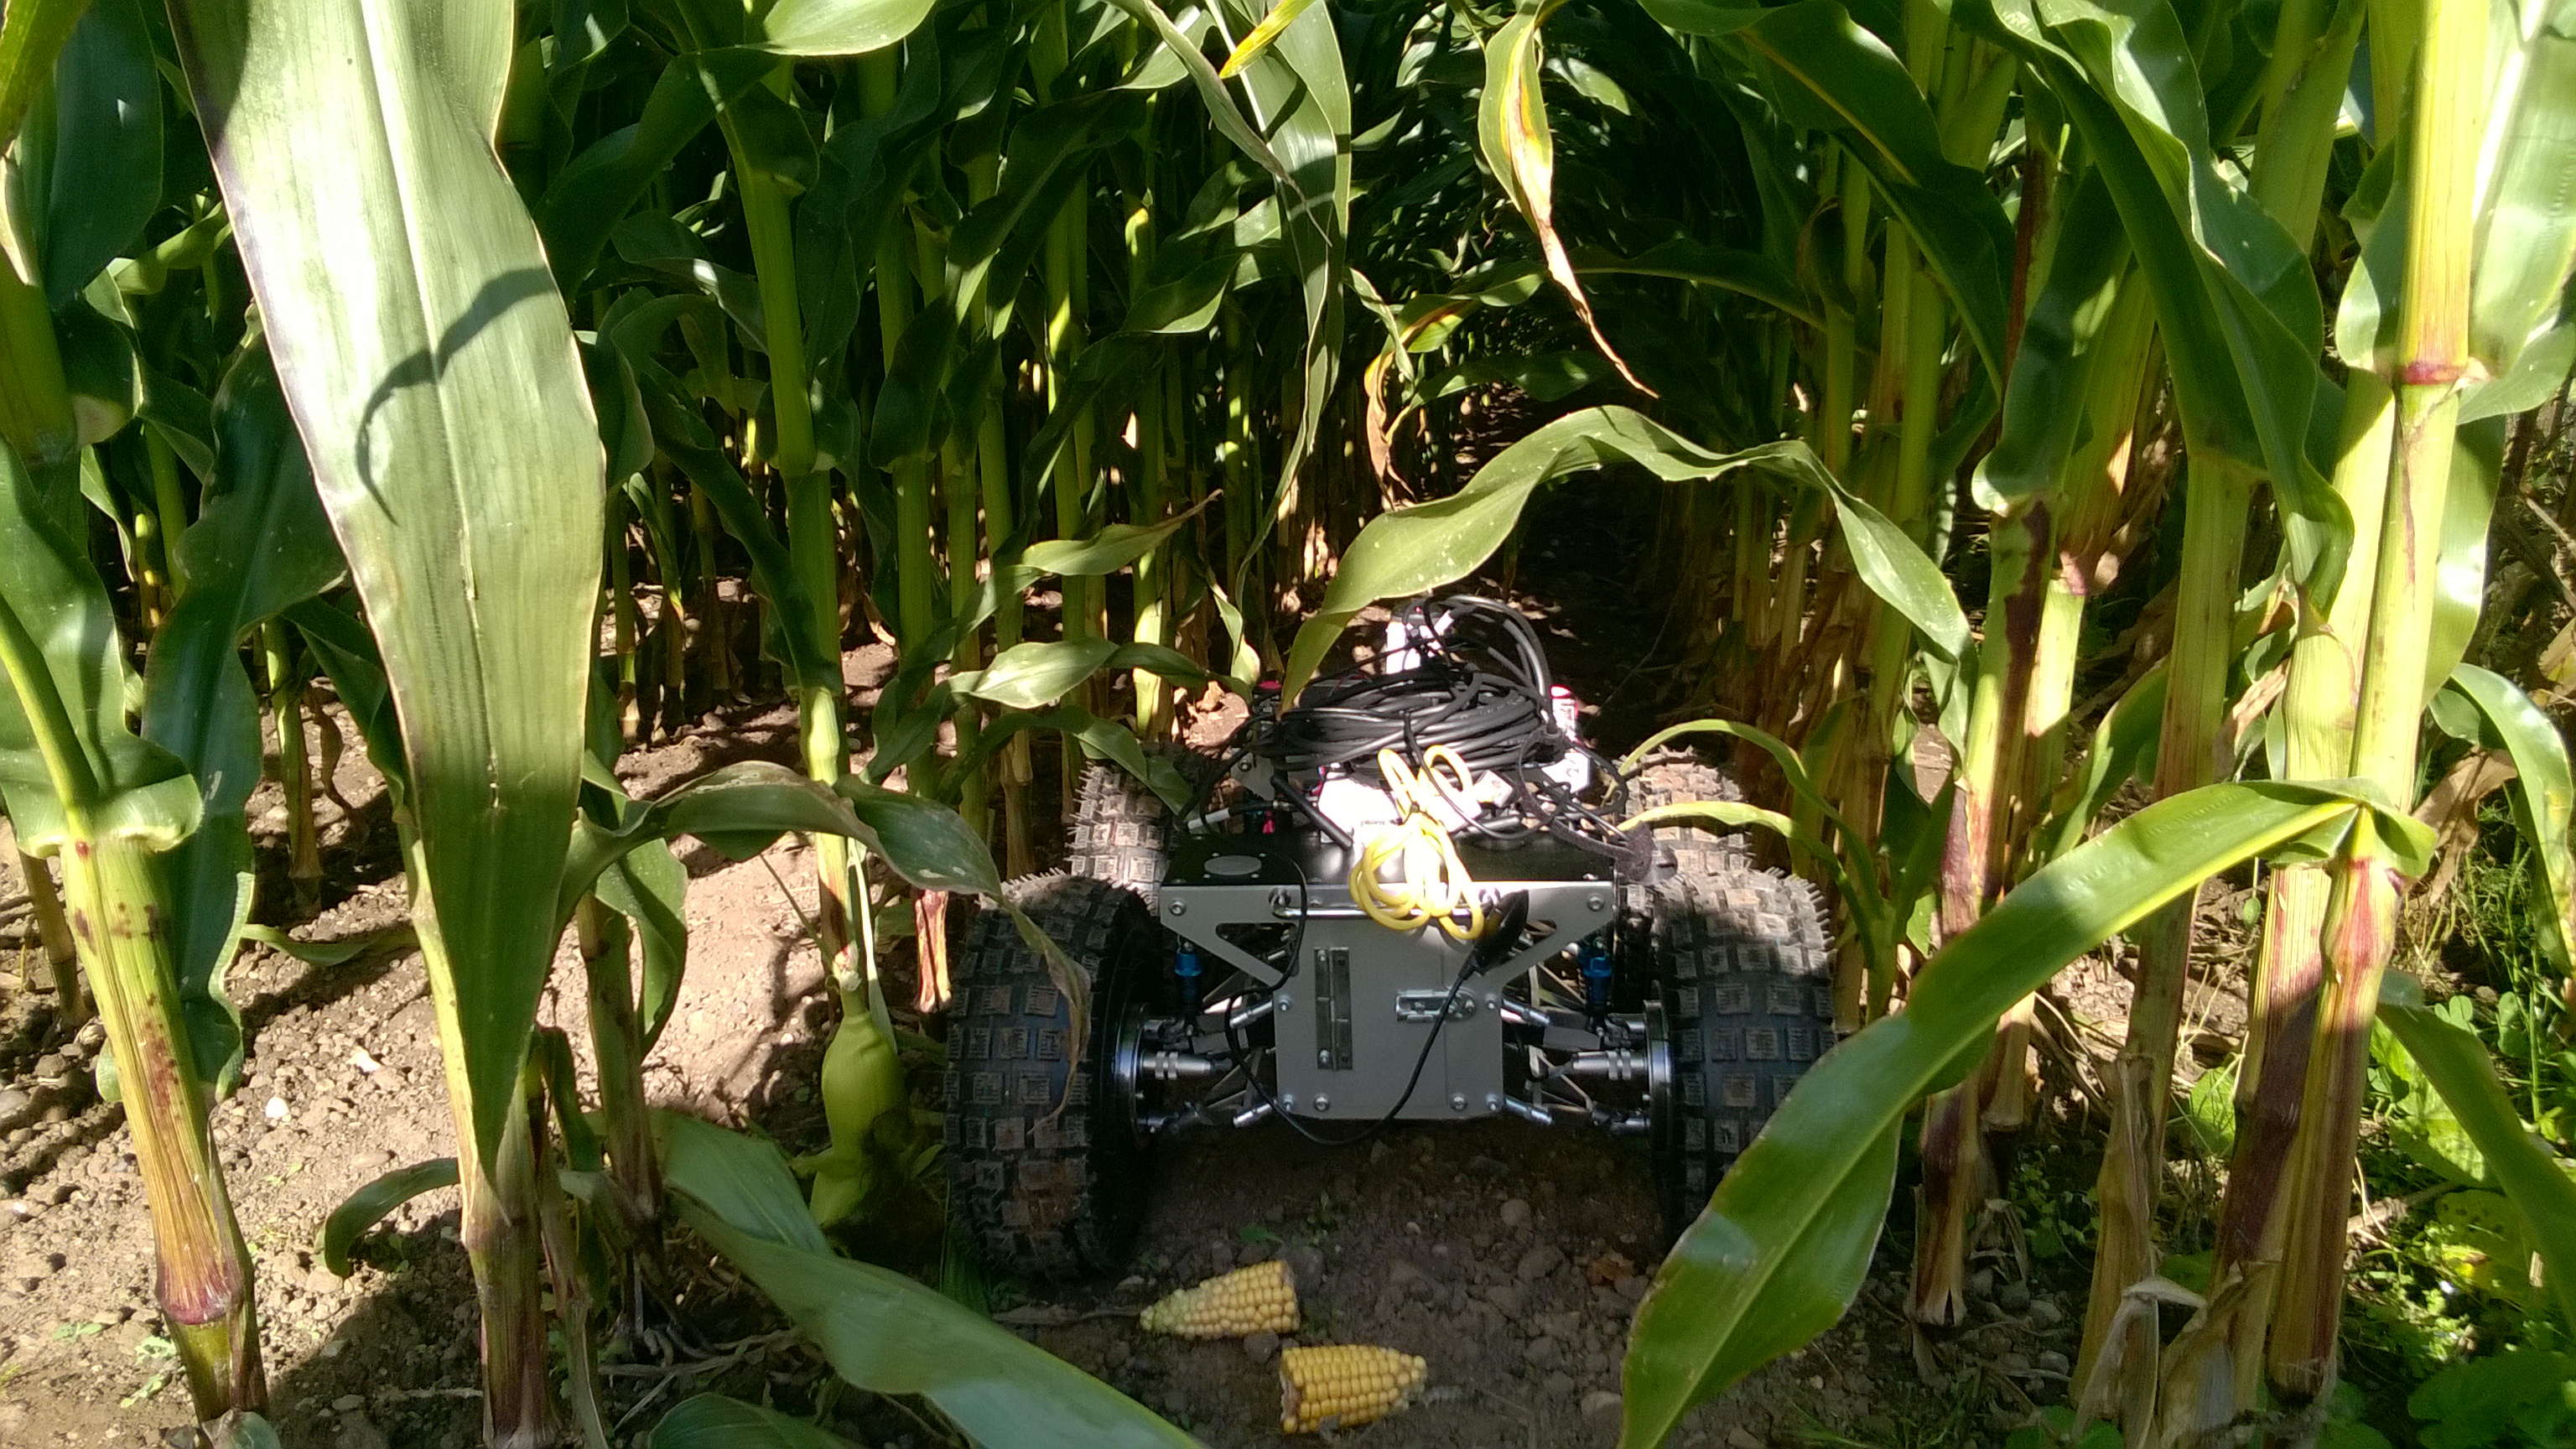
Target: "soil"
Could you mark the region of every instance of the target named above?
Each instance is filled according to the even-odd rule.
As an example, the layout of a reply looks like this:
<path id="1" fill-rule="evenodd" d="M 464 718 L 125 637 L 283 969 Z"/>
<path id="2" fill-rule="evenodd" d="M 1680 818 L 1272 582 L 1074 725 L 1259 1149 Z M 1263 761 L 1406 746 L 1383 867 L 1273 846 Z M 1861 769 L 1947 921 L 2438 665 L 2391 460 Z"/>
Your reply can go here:
<path id="1" fill-rule="evenodd" d="M 1430 1359 L 1426 1401 L 1405 1415 L 1339 1437 L 1383 1449 L 1606 1445 L 1616 1441 L 1620 1357 L 1629 1320 L 1662 1248 L 1642 1145 L 1503 1121 L 1391 1132 L 1364 1148 L 1322 1150 L 1277 1125 L 1167 1144 L 1140 1255 L 1124 1280 L 1024 1294 L 996 1284 L 1003 1320 L 1220 1448 L 1280 1444 L 1274 1345 L 1145 1338 L 1120 1312 L 1219 1269 L 1285 1253 L 1303 1283 L 1307 1340 L 1390 1344 Z M 319 966 L 252 944 L 229 977 L 251 1039 L 244 1087 L 214 1110 L 214 1131 L 256 1266 L 274 1418 L 289 1449 L 467 1446 L 479 1425 L 474 1313 L 451 1189 L 419 1197 L 387 1219 L 346 1281 L 320 1266 L 313 1244 L 325 1215 L 380 1172 L 452 1150 L 431 1011 L 418 955 L 382 938 L 406 918 L 383 789 L 335 706 L 319 724 L 345 733 L 337 802 L 318 801 L 326 869 L 317 912 L 291 926 L 300 941 L 376 941 L 339 965 Z M 120 1109 L 98 1100 L 88 1069 L 99 1033 L 60 1034 L 12 849 L 0 849 L 0 1319 L 0 1445 L 153 1443 L 191 1418 L 152 1304 L 150 1230 Z M 1976 1324 L 1938 1344 L 1913 1336 L 1903 1312 L 1903 1190 L 1898 1215 L 1864 1296 L 1839 1328 L 1694 1413 L 1673 1442 L 1685 1446 L 1990 1444 L 2064 1391 L 2082 1281 L 2032 1270 L 1998 1245 L 1982 1253 Z M 825 1141 L 813 1083 L 836 1006 L 802 925 L 813 906 L 812 862 L 792 839 L 745 863 L 688 850 L 693 959 L 677 1009 L 648 1069 L 654 1103 L 765 1132 L 795 1153 Z M 929 1409 L 844 1390 L 750 1290 L 681 1241 L 677 1317 L 660 1345 L 626 1346 L 603 1391 L 618 1446 L 641 1445 L 659 1409 L 703 1388 L 817 1416 L 868 1449 L 958 1443 Z M 1626 555 L 1626 513 L 1578 494 L 1560 501 L 1513 572 L 1570 584 L 1560 597 L 1533 600 L 1577 694 L 1607 704 L 1591 722 L 1597 739 L 1630 742 L 1655 722 L 1654 634 L 1603 561 Z M 737 758 L 793 759 L 793 711 L 777 705 L 726 709 L 620 764 L 639 795 Z M 265 903 L 291 899 L 274 786 L 252 804 Z M 579 965 L 566 947 L 544 1014 L 583 1040 Z M 888 664 L 873 645 L 849 660 L 862 703 Z M 925 1059 L 914 1080 L 933 1104 L 937 1075 Z"/>

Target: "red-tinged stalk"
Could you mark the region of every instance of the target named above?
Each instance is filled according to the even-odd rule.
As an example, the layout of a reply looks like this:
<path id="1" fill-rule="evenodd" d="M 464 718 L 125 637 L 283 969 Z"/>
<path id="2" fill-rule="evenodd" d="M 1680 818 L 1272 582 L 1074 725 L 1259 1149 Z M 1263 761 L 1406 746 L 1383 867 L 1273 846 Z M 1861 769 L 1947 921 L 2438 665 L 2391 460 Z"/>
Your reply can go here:
<path id="1" fill-rule="evenodd" d="M 182 1013 L 170 933 L 171 911 L 166 882 L 152 853 L 132 835 L 102 834 L 93 822 L 102 790 L 38 647 L 13 610 L 0 601 L 0 667 L 31 728 L 62 815 L 64 917 L 103 1022 L 154 1230 L 157 1299 L 201 1421 L 264 1407 L 268 1396 L 259 1350 L 251 1258 L 236 1222 L 213 1146 L 203 1085 Z"/>
<path id="2" fill-rule="evenodd" d="M 2152 1229 L 2163 1176 L 2165 1125 L 2198 892 L 2193 890 L 2134 929 L 2138 963 L 2129 1026 L 2112 1084 L 2112 1129 L 2097 1186 L 2107 1230 L 2098 1250 L 2076 1383 L 2105 1350 L 2124 1292 L 2157 1265 Z M 2254 474 L 2213 448 L 2193 453 L 2187 481 L 2182 568 L 2176 591 L 2176 620 L 2157 758 L 2156 795 L 2163 799 L 2213 782 L 2222 775 L 2215 753 L 2227 707 L 2227 674 L 2233 659 L 2232 629 Z M 2122 1364 L 2152 1380 L 2157 1346 L 2152 1322 L 2131 1316 Z"/>
<path id="3" fill-rule="evenodd" d="M 2155 1413 L 2159 1433 L 2213 1433 L 2256 1406 L 2288 1215 L 2316 1197 L 2292 1148 L 2300 1132 L 2323 967 L 2321 939 L 2331 884 L 2322 867 L 2283 864 L 2270 871 L 2235 1100 L 2237 1135 L 2213 1246 L 2210 1310 L 2171 1348 Z M 2303 595 L 2282 704 L 2287 774 L 2294 779 L 2338 779 L 2350 775 L 2359 652 L 2371 618 L 2393 425 L 2392 398 L 2384 379 L 2359 365 L 2348 374 L 2333 488 L 2354 522 L 2351 562 L 2331 599 Z M 2251 180 L 2253 197 L 2304 248 L 2315 231 L 2337 116 L 2358 37 L 2358 7 L 2336 22 L 2316 0 L 2296 0 L 2282 7 L 2260 93 L 2262 111 Z M 2380 100 L 2396 115 L 2413 21 L 2386 23 L 2374 17 L 2374 52 L 2394 62 L 2377 73 Z"/>
<path id="4" fill-rule="evenodd" d="M 1996 515 L 1989 538 L 1994 561 L 1985 635 L 1981 645 L 1941 870 L 1939 920 L 1943 940 L 1954 939 L 1981 919 L 2002 880 L 2002 863 L 2010 841 L 1999 827 L 2009 819 L 2008 786 L 2020 778 L 2029 690 L 2051 557 L 2052 529 L 2047 505 L 2033 499 Z M 1966 1318 L 1966 1248 L 1969 1224 L 1988 1193 L 1989 1160 L 1983 1127 L 1984 1104 L 2007 1073 L 2017 1074 L 2027 1046 L 2028 1018 L 2015 1011 L 2004 1016 L 1984 1064 L 1965 1081 L 1932 1098 L 1922 1132 L 1923 1216 L 1917 1235 L 1911 1307 L 1918 1322 L 1955 1327 Z"/>
<path id="5" fill-rule="evenodd" d="M 62 854 L 67 919 L 86 967 L 118 1072 L 120 1092 L 153 1225 L 156 1251 L 156 1297 L 201 1421 L 266 1405 L 267 1389 L 260 1359 L 251 1259 L 233 1214 L 208 1127 L 204 1092 L 180 1009 L 171 949 L 167 892 L 157 862 L 138 842 L 117 836 L 91 837 L 87 820 L 76 820 Z"/>
<path id="6" fill-rule="evenodd" d="M 2409 131 L 2406 265 L 2399 319 L 2393 455 L 2376 563 L 2377 579 L 2359 685 L 2351 768 L 2403 806 L 2412 798 L 2441 535 L 2467 345 L 2470 253 L 2478 154 L 2482 138 L 2487 7 L 2472 0 L 2426 0 Z M 2313 1199 L 2291 1216 L 2269 1346 L 2268 1377 L 2276 1395 L 2305 1403 L 2333 1384 L 2347 1246 L 2343 1226 L 2380 983 L 2394 945 L 2406 873 L 2371 818 L 2363 819 L 2335 863 L 2323 937 L 2326 976 L 2294 1161 Z"/>
<path id="7" fill-rule="evenodd" d="M 2237 1134 L 2213 1246 L 2212 1285 L 2238 1285 L 2204 1334 L 2177 1348 L 2177 1358 L 2206 1362 L 2185 1375 L 2179 1368 L 2165 1411 L 2169 1419 L 2212 1428 L 2258 1402 L 2266 1338 L 2290 1214 L 2314 1197 L 2292 1152 L 2302 1125 L 2324 963 L 2322 938 L 2333 880 L 2323 866 L 2283 864 L 2268 872 L 2266 905 L 2235 1102 Z M 2349 374 L 2334 489 L 2354 519 L 2354 559 L 2321 615 L 2309 600 L 2292 653 L 2283 704 L 2285 762 L 2291 779 L 2343 778 L 2351 774 L 2359 663 L 2376 595 L 2376 564 L 2395 428 L 2394 395 L 2378 375 L 2357 367 Z"/>

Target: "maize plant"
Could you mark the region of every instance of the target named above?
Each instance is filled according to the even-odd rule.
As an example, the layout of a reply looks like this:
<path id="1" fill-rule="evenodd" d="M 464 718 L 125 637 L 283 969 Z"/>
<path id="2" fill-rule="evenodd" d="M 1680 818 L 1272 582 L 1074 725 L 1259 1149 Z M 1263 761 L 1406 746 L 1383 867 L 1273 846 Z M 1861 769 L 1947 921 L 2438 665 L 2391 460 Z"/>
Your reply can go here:
<path id="1" fill-rule="evenodd" d="M 389 785 L 457 1132 L 453 1163 L 404 1164 L 332 1217 L 326 1259 L 405 1197 L 453 1180 L 477 1294 L 489 1443 L 606 1442 L 589 1345 L 593 1304 L 650 1323 L 675 1218 L 763 1287 L 853 1383 L 927 1397 L 985 1443 L 1171 1443 L 1179 1431 L 915 1282 L 831 1251 L 939 1180 L 905 1082 L 896 1028 L 943 1007 L 948 918 L 1035 869 L 1086 768 L 1106 762 L 1179 811 L 1198 786 L 1169 753 L 1199 713 L 1267 678 L 1293 700 L 1364 612 L 1502 563 L 1537 490 L 1596 469 L 1629 482 L 1678 722 L 1635 748 L 1724 741 L 1747 798 L 1661 805 L 1653 818 L 1768 831 L 1767 852 L 1832 891 L 1837 1048 L 1784 1100 L 1661 1268 L 1629 1343 L 1624 1442 L 1661 1443 L 1687 1409 L 1830 1326 L 1853 1300 L 1914 1140 L 1913 1318 L 1935 1334 L 1970 1321 L 1969 1243 L 2048 1103 L 2033 1068 L 2038 994 L 2061 967 L 2125 934 L 2136 974 L 2100 1139 L 2100 1232 L 2070 1406 L 2139 1443 L 2301 1432 L 2338 1378 L 2349 1199 L 2374 1021 L 2390 1026 L 2477 1140 L 2565 1296 L 2575 1204 L 2483 1055 L 2391 969 L 2453 736 L 2507 759 L 2551 966 L 2576 954 L 2566 753 L 2553 719 L 2492 661 L 2485 552 L 2566 428 L 2576 19 L 2565 0 L 1975 0 L 1725 8 L 1690 0 L 1544 0 L 1440 7 L 1235 0 L 664 0 L 549 8 L 488 0 L 8 0 L 0 37 L 0 783 L 69 1022 L 94 999 L 153 1215 L 161 1307 L 204 1421 L 265 1400 L 252 1271 L 205 1125 L 242 1052 L 223 981 L 255 904 L 248 802 L 274 730 L 289 912 L 320 900 L 337 701 Z M 816 942 L 840 1009 L 819 1082 L 831 1141 L 803 1160 L 646 1108 L 643 1069 L 688 968 L 682 833 L 736 853 L 790 830 L 815 838 Z M 2212 1277 L 2185 1330 L 2160 1331 L 2167 1136 L 2202 881 L 2253 869 L 2263 907 Z M 643 801 L 617 785 L 617 755 L 741 700 L 794 702 L 794 765 L 740 765 Z M 1283 1429 L 1358 1424 L 1409 1400 L 1422 1360 L 1347 1344 L 1282 1357 Z M 1296 1326 L 1295 1285 L 1265 1264 L 1158 1304 L 1146 1326 L 1196 1336 Z M 597 1076 L 595 1119 L 537 1003 L 566 930 L 578 940 Z M 756 1433 L 766 1411 L 705 1397 L 673 1409 L 656 1439 Z M 1048 942 L 1050 979 L 1081 1001 L 1082 973 Z"/>

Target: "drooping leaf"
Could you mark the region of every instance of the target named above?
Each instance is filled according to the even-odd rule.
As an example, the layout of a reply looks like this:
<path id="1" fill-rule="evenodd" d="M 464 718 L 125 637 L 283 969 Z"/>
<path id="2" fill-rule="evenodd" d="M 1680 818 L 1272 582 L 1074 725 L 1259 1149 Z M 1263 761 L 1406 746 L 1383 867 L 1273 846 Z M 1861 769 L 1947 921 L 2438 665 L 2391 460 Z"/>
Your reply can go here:
<path id="1" fill-rule="evenodd" d="M 276 7 L 180 0 L 172 25 L 276 364 L 378 645 L 409 765 L 409 810 L 422 868 L 415 895 L 440 928 L 433 959 L 452 974 L 475 1151 L 489 1153 L 511 1102 L 558 929 L 554 900 L 578 781 L 599 549 L 561 546 L 603 531 L 603 456 L 566 314 L 531 219 L 491 147 L 512 60 L 513 8 L 506 0 L 470 0 L 413 9 L 393 24 L 362 0 Z"/>
<path id="2" fill-rule="evenodd" d="M 1601 331 L 1554 219 L 1554 142 L 1540 83 L 1545 63 L 1541 25 L 1561 0 L 1528 0 L 1485 44 L 1485 81 L 1479 100 L 1478 140 L 1485 162 L 1538 239 L 1547 268 L 1599 349 L 1637 390 L 1651 394 Z"/>
<path id="3" fill-rule="evenodd" d="M 354 1271 L 349 1255 L 359 1239 L 401 1205 L 430 1191 L 456 1186 L 459 1180 L 458 1161 L 448 1156 L 388 1171 L 356 1191 L 329 1214 L 317 1235 L 317 1247 L 325 1268 L 344 1279 Z"/>
<path id="4" fill-rule="evenodd" d="M 1665 482 L 1700 481 L 1746 470 L 1821 496 L 1837 510 L 1857 573 L 1874 592 L 1922 631 L 1934 648 L 1953 658 L 1965 651 L 1969 637 L 1965 617 L 1940 570 L 1899 528 L 1840 485 L 1802 442 L 1771 443 L 1729 454 L 1709 452 L 1628 408 L 1585 409 L 1549 423 L 1496 455 L 1455 495 L 1394 510 L 1370 521 L 1346 551 L 1319 611 L 1300 628 L 1287 661 L 1285 687 L 1293 698 L 1346 624 L 1371 602 L 1423 592 L 1465 576 L 1503 543 L 1537 486 L 1614 461 L 1636 464 Z"/>
<path id="5" fill-rule="evenodd" d="M 1639 1313 L 1624 1372 L 1625 1446 L 1660 1444 L 1689 1408 L 1834 1324 L 1857 1292 L 1893 1186 L 1896 1132 L 1916 1103 L 1973 1068 L 2002 1012 L 2079 955 L 2238 861 L 2292 847 L 2313 852 L 2318 834 L 2348 823 L 2359 799 L 2339 786 L 2265 784 L 2211 786 L 2159 801 L 2032 875 L 1968 931 L 1953 939 L 1915 979 L 1904 1010 L 1873 1023 L 1816 1064 L 1779 1107 L 1666 1260 Z"/>
<path id="6" fill-rule="evenodd" d="M 845 1380 L 876 1393 L 923 1395 L 976 1441 L 1022 1449 L 1111 1449 L 1115 1446 L 1189 1446 L 1197 1442 L 1114 1390 L 909 1277 L 834 1255 L 809 1215 L 783 1157 L 770 1144 L 671 1113 L 655 1114 L 666 1144 L 666 1177 L 693 1228 L 754 1282 L 813 1340 Z"/>

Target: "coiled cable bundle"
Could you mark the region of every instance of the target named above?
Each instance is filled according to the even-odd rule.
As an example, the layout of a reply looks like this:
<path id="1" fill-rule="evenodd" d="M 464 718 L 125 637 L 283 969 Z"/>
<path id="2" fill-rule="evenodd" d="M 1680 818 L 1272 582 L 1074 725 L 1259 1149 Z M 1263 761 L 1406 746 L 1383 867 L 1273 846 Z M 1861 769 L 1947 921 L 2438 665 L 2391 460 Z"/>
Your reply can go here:
<path id="1" fill-rule="evenodd" d="M 1590 851 L 1623 859 L 1635 849 L 1615 822 L 1624 791 L 1614 767 L 1558 726 L 1546 656 L 1535 628 L 1518 611 L 1489 598 L 1456 595 L 1408 604 L 1397 614 L 1412 642 L 1401 652 L 1421 662 L 1385 673 L 1352 671 L 1318 680 L 1268 725 L 1256 748 L 1292 775 L 1325 776 L 1339 771 L 1395 795 L 1398 783 L 1383 762 L 1421 762 L 1411 773 L 1427 781 L 1449 807 L 1448 830 L 1496 847 L 1516 844 L 1540 832 Z M 1599 807 L 1585 804 L 1574 789 L 1545 771 L 1576 752 L 1591 757 L 1594 778 L 1609 782 L 1609 794 Z M 1503 780 L 1509 795 L 1489 810 L 1468 798 L 1485 775 Z M 1432 762 L 1434 749 L 1455 767 L 1456 781 L 1446 780 Z"/>

